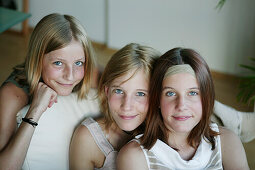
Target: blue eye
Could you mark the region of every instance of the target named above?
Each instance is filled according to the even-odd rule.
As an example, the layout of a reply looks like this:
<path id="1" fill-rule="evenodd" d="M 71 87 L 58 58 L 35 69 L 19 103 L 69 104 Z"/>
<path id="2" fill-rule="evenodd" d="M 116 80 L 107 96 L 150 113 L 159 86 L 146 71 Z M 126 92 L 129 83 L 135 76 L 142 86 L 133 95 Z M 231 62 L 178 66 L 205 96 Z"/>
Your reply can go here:
<path id="1" fill-rule="evenodd" d="M 83 64 L 83 62 L 82 61 L 79 61 L 75 62 L 75 65 L 80 66 L 84 65 Z"/>
<path id="2" fill-rule="evenodd" d="M 192 91 L 188 93 L 190 94 L 188 95 L 193 96 L 197 96 L 198 94 L 198 92 Z"/>
<path id="3" fill-rule="evenodd" d="M 120 89 L 116 89 L 115 88 L 114 93 L 119 94 L 123 94 L 123 91 Z"/>
<path id="4" fill-rule="evenodd" d="M 177 94 L 174 92 L 168 92 L 167 91 L 166 96 L 175 96 Z"/>
<path id="5" fill-rule="evenodd" d="M 139 96 L 145 96 L 145 93 L 143 92 L 137 92 L 136 95 Z"/>
<path id="6" fill-rule="evenodd" d="M 61 61 L 57 61 L 53 63 L 54 65 L 61 66 L 63 63 Z"/>

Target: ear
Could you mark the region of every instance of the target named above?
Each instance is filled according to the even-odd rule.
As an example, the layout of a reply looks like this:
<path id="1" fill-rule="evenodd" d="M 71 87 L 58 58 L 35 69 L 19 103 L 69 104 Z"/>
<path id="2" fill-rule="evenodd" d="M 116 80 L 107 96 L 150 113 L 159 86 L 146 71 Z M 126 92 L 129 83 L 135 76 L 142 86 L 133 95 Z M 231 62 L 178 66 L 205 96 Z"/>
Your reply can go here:
<path id="1" fill-rule="evenodd" d="M 108 96 L 109 88 L 110 87 L 106 86 L 104 87 L 105 95 Z"/>

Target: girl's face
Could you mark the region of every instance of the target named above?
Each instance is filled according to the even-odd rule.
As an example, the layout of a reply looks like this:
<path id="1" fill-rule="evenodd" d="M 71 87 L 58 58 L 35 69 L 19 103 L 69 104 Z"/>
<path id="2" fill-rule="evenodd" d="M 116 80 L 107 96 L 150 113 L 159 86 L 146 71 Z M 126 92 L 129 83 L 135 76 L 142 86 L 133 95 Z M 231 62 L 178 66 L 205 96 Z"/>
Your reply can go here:
<path id="1" fill-rule="evenodd" d="M 109 108 L 113 118 L 120 129 L 127 131 L 131 131 L 137 128 L 145 119 L 147 113 L 148 107 L 148 80 L 146 75 L 143 70 L 139 70 L 133 76 L 134 70 L 121 77 L 117 78 L 112 82 L 110 86 L 105 88 L 105 91 L 107 96 Z"/>
<path id="2" fill-rule="evenodd" d="M 65 96 L 70 94 L 75 86 L 83 79 L 84 75 L 84 70 L 85 56 L 82 44 L 77 41 L 72 40 L 70 44 L 63 48 L 53 51 L 50 52 L 45 55 L 43 59 L 42 78 L 45 84 L 46 84 L 55 91 L 56 91 L 58 95 Z"/>
<path id="3" fill-rule="evenodd" d="M 163 80 L 162 87 L 162 92 L 160 102 L 160 107 L 163 119 L 165 125 L 171 132 L 182 133 L 188 133 L 198 124 L 201 119 L 202 115 L 202 106 L 199 88 L 196 78 L 192 75 L 188 73 L 179 73 L 177 74 L 171 75 L 167 77 Z"/>

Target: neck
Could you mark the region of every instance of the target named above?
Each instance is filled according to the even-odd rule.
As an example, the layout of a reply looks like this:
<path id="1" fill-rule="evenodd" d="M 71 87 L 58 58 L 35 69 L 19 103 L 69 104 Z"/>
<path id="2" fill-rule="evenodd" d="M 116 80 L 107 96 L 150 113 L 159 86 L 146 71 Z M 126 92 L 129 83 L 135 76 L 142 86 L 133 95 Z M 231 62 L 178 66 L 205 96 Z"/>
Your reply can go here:
<path id="1" fill-rule="evenodd" d="M 132 135 L 128 134 L 131 132 L 124 131 L 117 126 L 118 125 L 113 124 L 109 129 L 107 133 L 108 133 L 109 137 L 108 138 L 109 141 L 113 146 L 116 150 L 118 150 L 128 142 L 132 137 Z"/>
<path id="2" fill-rule="evenodd" d="M 186 149 L 184 148 L 190 147 L 190 146 L 187 141 L 187 140 L 189 133 L 182 133 L 172 132 L 168 132 L 168 140 L 167 142 L 169 146 L 178 151 L 181 150 Z"/>

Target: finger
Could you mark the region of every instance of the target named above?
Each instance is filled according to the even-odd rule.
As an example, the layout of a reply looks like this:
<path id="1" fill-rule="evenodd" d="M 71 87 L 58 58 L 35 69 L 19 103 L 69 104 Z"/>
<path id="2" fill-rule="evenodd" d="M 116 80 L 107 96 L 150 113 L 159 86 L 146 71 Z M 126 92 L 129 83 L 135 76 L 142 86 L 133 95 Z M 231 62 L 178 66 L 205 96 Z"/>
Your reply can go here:
<path id="1" fill-rule="evenodd" d="M 51 102 L 49 103 L 48 108 L 51 108 L 54 103 L 53 101 L 49 101 Z"/>
<path id="2" fill-rule="evenodd" d="M 51 96 L 51 98 L 49 104 L 50 107 L 55 103 L 57 102 L 57 92 L 56 94 L 54 90 Z"/>

